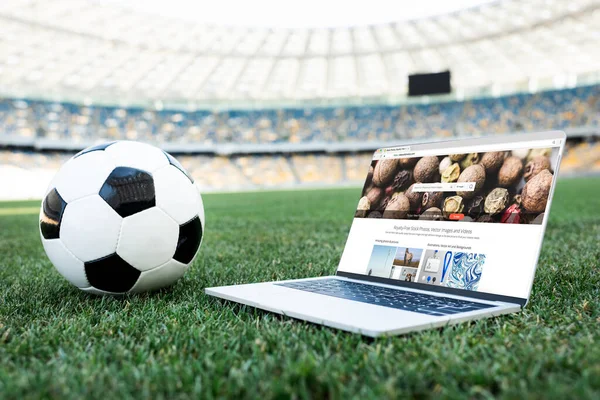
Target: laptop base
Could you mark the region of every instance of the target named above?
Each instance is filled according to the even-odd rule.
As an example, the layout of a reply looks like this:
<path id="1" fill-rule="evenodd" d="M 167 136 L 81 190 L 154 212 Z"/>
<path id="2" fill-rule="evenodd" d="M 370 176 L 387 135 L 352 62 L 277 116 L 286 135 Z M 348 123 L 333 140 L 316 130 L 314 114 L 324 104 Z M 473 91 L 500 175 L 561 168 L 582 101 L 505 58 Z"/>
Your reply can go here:
<path id="1" fill-rule="evenodd" d="M 488 302 L 494 307 L 442 316 L 430 315 L 407 311 L 299 290 L 279 285 L 283 283 L 313 280 L 336 279 L 362 283 L 366 282 L 335 276 L 295 280 L 206 288 L 205 292 L 210 295 L 275 313 L 302 320 L 371 337 L 386 335 L 397 335 L 429 329 L 438 328 L 467 321 L 490 317 L 519 311 L 521 307 L 517 304 L 498 303 Z M 401 290 L 405 289 L 387 285 L 365 283 L 370 285 Z M 472 301 L 469 298 L 444 294 L 443 296 Z M 416 290 L 407 290 L 419 293 L 432 293 Z"/>

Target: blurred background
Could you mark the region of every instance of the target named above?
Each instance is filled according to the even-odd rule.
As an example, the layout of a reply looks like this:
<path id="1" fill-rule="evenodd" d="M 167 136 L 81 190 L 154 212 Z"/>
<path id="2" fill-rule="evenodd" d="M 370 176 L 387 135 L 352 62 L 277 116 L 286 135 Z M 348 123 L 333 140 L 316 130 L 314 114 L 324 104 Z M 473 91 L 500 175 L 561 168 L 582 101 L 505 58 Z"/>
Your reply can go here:
<path id="1" fill-rule="evenodd" d="M 99 142 L 126 139 L 153 143 L 177 156 L 204 192 L 356 185 L 364 181 L 373 150 L 378 147 L 462 137 L 558 129 L 568 132 L 568 148 L 561 167 L 561 176 L 600 174 L 600 0 L 457 0 L 453 1 L 423 0 L 411 5 L 372 0 L 367 4 L 330 1 L 277 2 L 269 0 L 204 2 L 145 0 L 1 0 L 0 5 L 0 200 L 38 198 L 62 163 L 79 150 Z"/>

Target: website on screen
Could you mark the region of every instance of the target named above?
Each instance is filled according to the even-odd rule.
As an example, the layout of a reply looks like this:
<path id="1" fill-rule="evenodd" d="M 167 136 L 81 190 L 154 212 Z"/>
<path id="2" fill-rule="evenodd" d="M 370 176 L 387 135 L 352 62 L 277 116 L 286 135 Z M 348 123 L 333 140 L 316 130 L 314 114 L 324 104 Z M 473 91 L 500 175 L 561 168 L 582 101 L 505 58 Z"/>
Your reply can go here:
<path id="1" fill-rule="evenodd" d="M 414 146 L 380 149 L 375 152 L 357 207 L 354 220 L 338 271 L 424 284 L 522 298 L 527 297 L 533 278 L 547 208 L 560 157 L 560 140 L 539 140 L 533 141 L 463 147 L 448 147 Z"/>

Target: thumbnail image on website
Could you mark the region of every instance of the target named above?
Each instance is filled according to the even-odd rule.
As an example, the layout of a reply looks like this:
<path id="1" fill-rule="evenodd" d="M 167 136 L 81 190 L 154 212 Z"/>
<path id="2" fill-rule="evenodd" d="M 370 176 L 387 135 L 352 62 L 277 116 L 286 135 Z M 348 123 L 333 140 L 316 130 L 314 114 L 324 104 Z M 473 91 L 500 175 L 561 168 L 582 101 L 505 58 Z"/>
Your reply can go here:
<path id="1" fill-rule="evenodd" d="M 380 158 L 373 160 L 357 208 L 355 218 L 409 219 L 522 224 L 542 224 L 559 153 L 556 148 L 528 148 L 477 153 L 450 154 L 403 158 Z"/>
<path id="2" fill-rule="evenodd" d="M 366 273 L 367 275 L 393 279 L 399 279 L 410 282 L 415 281 L 418 267 L 422 256 L 422 250 L 418 249 L 410 249 L 406 247 L 398 247 L 375 245 L 370 258 Z"/>
<path id="3" fill-rule="evenodd" d="M 454 251 L 439 249 L 424 249 L 379 245 L 374 245 L 365 275 L 432 285 L 473 291 L 477 291 L 486 259 L 486 255 L 461 251 Z"/>

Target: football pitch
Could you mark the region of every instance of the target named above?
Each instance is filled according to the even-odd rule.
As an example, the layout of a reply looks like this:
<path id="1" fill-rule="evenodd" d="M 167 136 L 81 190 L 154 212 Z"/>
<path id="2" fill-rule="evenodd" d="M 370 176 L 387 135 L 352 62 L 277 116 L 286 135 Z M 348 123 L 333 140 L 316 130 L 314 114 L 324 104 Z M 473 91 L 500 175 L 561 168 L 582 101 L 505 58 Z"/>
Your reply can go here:
<path id="1" fill-rule="evenodd" d="M 559 179 L 530 303 L 522 313 L 403 336 L 372 339 L 283 317 L 205 296 L 204 287 L 334 274 L 359 196 L 359 188 L 345 189 L 205 195 L 206 231 L 201 253 L 182 280 L 172 288 L 149 294 L 102 298 L 85 294 L 64 280 L 45 257 L 38 234 L 39 202 L 0 202 L 0 398 L 208 398 L 408 398 L 600 398 L 600 178 Z"/>

